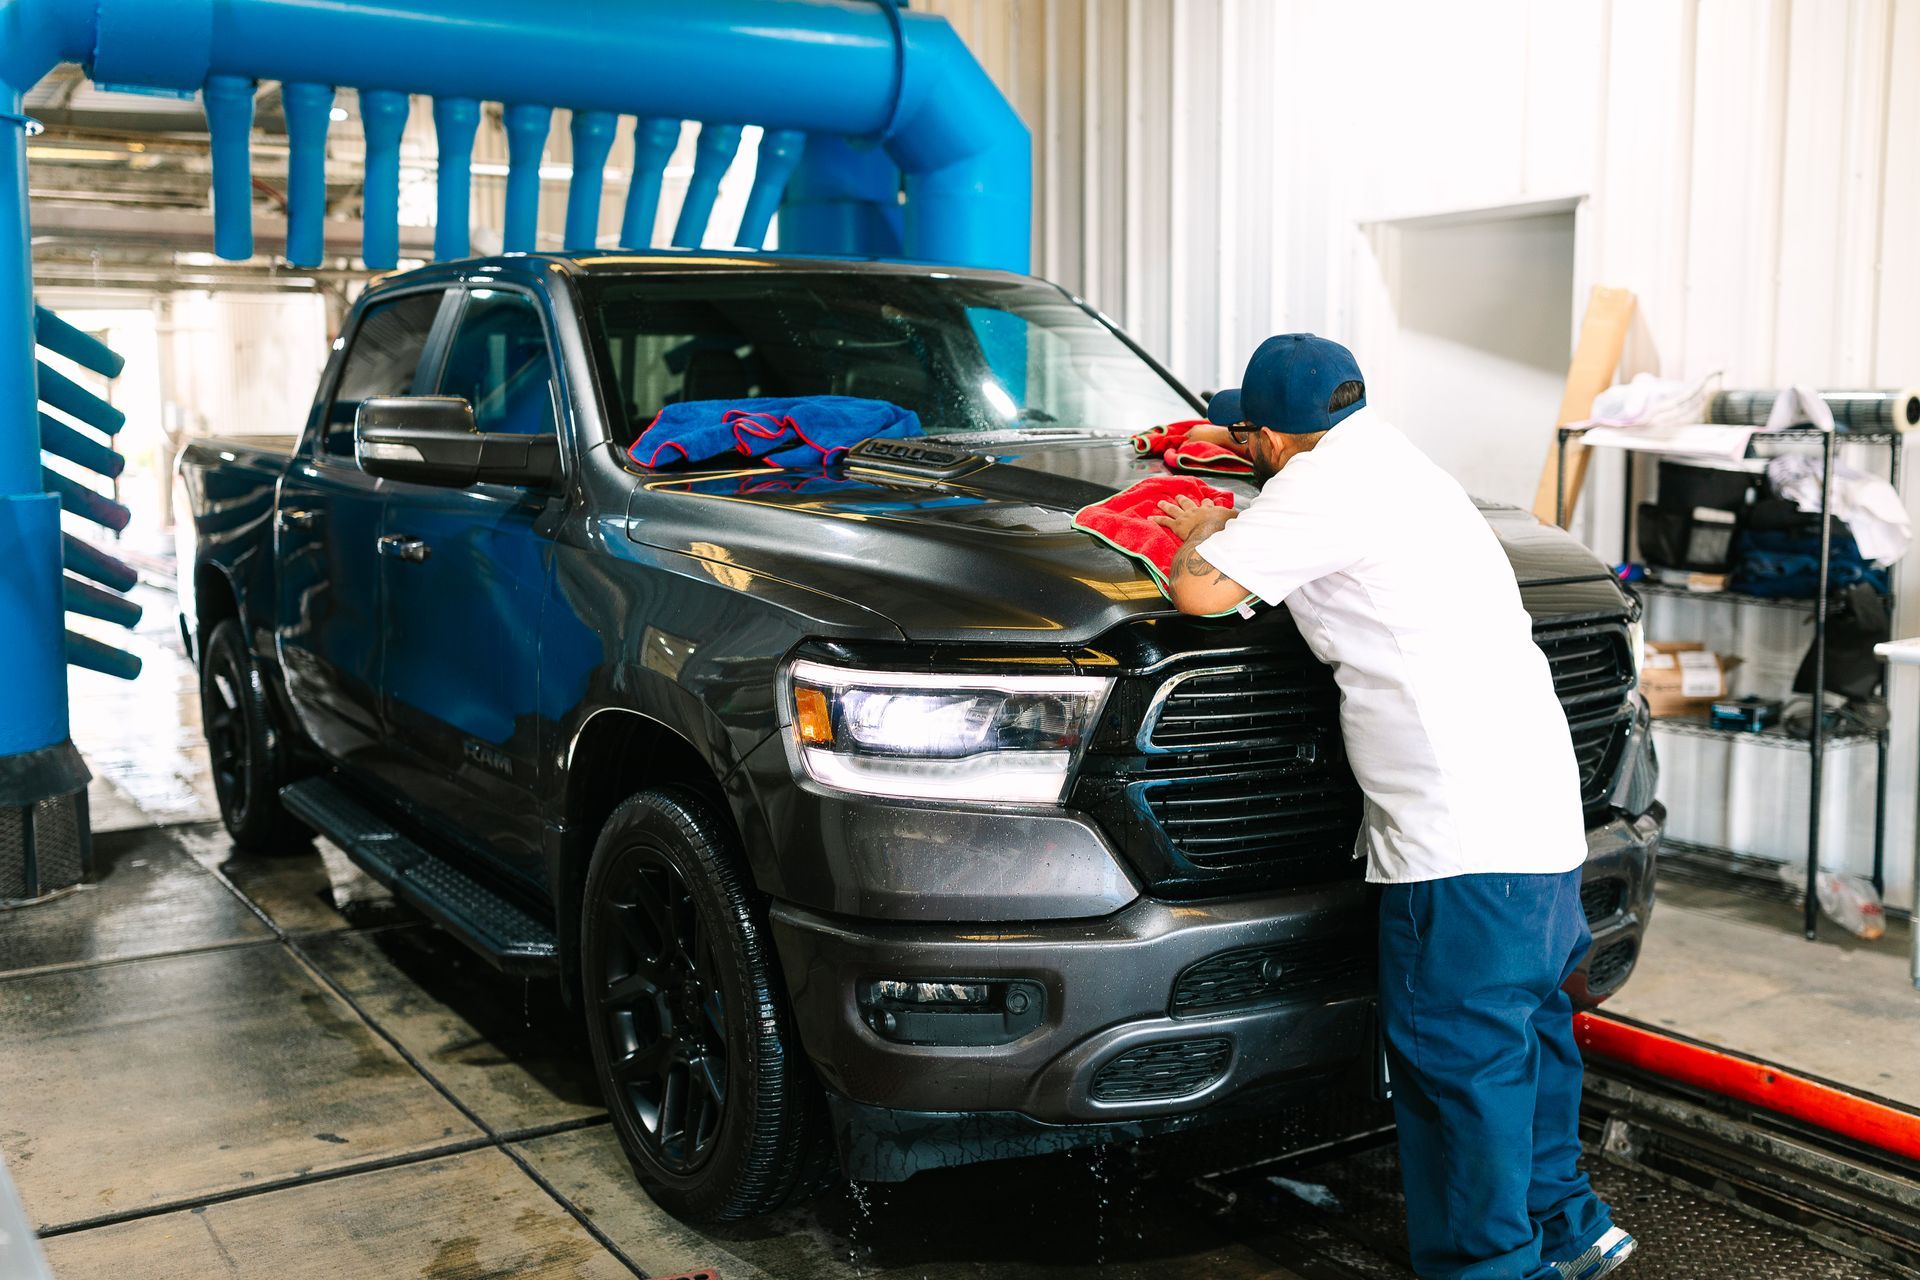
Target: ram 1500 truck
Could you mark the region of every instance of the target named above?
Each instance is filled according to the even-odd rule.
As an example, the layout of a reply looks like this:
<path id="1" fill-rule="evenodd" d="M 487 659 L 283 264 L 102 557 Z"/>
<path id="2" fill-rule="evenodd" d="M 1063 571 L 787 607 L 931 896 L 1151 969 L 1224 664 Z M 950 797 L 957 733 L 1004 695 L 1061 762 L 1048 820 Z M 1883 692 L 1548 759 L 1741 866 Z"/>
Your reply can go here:
<path id="1" fill-rule="evenodd" d="M 507 256 L 434 266 L 380 281 L 353 308 L 292 450 L 232 440 L 196 443 L 180 462 L 182 630 L 201 670 L 205 726 L 223 818 L 238 845 L 272 852 L 317 831 L 505 972 L 557 974 L 582 1008 L 613 1123 L 645 1188 L 689 1219 L 751 1215 L 811 1184 L 835 1148 L 854 1177 L 895 1180 L 927 1167 L 1153 1133 L 1374 1083 L 1374 906 L 1353 849 L 1361 800 L 1342 753 L 1335 685 L 1281 608 L 1210 621 L 1179 616 L 1133 562 L 1068 525 L 1072 512 L 1160 468 L 1130 447 L 1130 432 L 1198 414 L 1202 403 L 1095 311 L 1054 285 L 1017 275 L 897 264 L 675 253 Z M 1487 506 L 1553 669 L 1578 757 L 1590 842 L 1583 901 L 1596 941 L 1570 990 L 1595 1003 L 1627 978 L 1650 910 L 1660 810 L 1646 712 L 1635 690 L 1638 606 L 1570 536 L 1513 509 Z M 924 438 L 863 442 L 831 469 L 778 470 L 732 458 L 675 471 L 637 467 L 626 450 L 663 405 L 683 400 L 828 393 L 881 398 L 918 412 Z"/>

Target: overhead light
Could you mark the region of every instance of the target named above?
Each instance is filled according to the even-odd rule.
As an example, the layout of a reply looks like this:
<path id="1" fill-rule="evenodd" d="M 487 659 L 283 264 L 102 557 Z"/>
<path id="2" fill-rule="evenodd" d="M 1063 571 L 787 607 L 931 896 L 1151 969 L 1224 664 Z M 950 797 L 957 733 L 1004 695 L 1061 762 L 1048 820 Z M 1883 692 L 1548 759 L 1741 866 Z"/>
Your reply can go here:
<path id="1" fill-rule="evenodd" d="M 348 113 L 344 107 L 336 106 L 330 109 L 329 115 L 331 120 L 335 122 L 340 122 L 345 121 L 348 117 Z"/>
<path id="2" fill-rule="evenodd" d="M 27 149 L 28 159 L 51 159 L 77 161 L 112 161 L 127 159 L 127 153 L 123 150 L 111 150 L 95 148 L 74 148 L 46 145 L 30 145 Z"/>

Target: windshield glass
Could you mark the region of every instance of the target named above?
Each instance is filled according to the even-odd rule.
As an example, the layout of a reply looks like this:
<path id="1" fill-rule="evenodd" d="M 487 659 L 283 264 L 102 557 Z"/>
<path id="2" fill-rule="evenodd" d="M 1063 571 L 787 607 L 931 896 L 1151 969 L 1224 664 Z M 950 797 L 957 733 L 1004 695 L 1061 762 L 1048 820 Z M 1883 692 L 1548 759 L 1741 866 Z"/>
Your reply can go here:
<path id="1" fill-rule="evenodd" d="M 1045 431 L 1124 434 L 1196 415 L 1183 394 L 1115 334 L 1056 288 L 1040 283 L 856 272 L 776 274 L 757 272 L 589 278 L 595 335 L 610 397 L 609 425 L 621 447 L 628 446 L 666 404 L 689 400 L 829 394 L 885 399 L 919 414 L 925 432 L 941 435 Z"/>

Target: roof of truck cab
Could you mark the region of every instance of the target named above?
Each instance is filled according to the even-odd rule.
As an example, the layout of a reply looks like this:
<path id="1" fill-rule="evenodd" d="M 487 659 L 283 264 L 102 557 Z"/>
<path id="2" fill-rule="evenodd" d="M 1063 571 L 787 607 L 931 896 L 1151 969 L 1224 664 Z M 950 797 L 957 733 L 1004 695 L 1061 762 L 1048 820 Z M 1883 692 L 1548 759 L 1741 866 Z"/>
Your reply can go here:
<path id="1" fill-rule="evenodd" d="M 911 275 L 924 278 L 1031 280 L 1036 278 L 1006 271 L 880 258 L 824 257 L 718 250 L 654 249 L 633 252 L 597 249 L 574 252 L 511 253 L 438 262 L 378 278 L 376 284 L 382 289 L 412 282 L 487 275 L 520 276 L 537 273 L 543 268 L 578 276 L 606 277 L 635 274 L 678 274 L 693 271 Z"/>

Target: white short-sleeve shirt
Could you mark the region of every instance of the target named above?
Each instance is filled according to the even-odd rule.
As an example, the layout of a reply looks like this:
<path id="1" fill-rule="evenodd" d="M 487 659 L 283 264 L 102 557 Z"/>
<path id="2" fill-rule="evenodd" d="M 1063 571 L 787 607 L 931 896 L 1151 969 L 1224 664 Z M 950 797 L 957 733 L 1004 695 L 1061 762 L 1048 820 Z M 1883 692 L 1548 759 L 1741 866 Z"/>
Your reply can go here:
<path id="1" fill-rule="evenodd" d="M 1413 882 L 1469 873 L 1554 873 L 1581 865 L 1586 849 L 1578 770 L 1568 725 L 1519 592 L 1513 569 L 1486 520 L 1459 484 L 1374 411 L 1361 408 L 1336 425 L 1312 451 L 1294 456 L 1240 515 L 1198 547 L 1201 557 L 1270 604 L 1285 603 L 1314 654 L 1332 667 L 1341 695 L 1341 726 L 1354 774 L 1366 797 L 1363 842 L 1373 883 Z"/>

